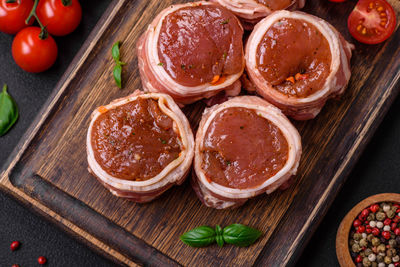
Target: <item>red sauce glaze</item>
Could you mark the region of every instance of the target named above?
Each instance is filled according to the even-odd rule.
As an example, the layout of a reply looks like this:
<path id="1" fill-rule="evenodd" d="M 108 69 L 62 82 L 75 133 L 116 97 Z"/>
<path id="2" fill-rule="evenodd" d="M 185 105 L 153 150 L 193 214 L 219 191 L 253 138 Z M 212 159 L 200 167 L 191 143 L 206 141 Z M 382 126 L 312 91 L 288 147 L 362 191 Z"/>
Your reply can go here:
<path id="1" fill-rule="evenodd" d="M 284 94 L 301 98 L 306 97 L 316 92 L 322 88 L 330 72 L 331 58 L 331 54 L 329 44 L 325 37 L 321 34 L 317 28 L 311 24 L 301 20 L 288 18 L 284 18 L 274 23 L 267 31 L 259 45 L 257 51 L 257 66 L 263 77 L 272 84 L 275 89 Z M 297 73 L 303 75 L 302 79 L 295 79 Z"/>
<path id="2" fill-rule="evenodd" d="M 291 5 L 292 1 L 290 0 L 257 0 L 257 2 L 264 5 L 272 10 L 280 10 L 285 9 L 289 6 Z"/>
<path id="3" fill-rule="evenodd" d="M 207 178 L 223 186 L 242 189 L 255 187 L 261 184 L 274 175 L 285 165 L 288 155 L 288 144 L 286 139 L 279 128 L 268 120 L 260 116 L 253 110 L 244 108 L 235 107 L 225 109 L 215 116 L 205 134 L 202 167 L 205 172 Z"/>
<path id="4" fill-rule="evenodd" d="M 219 75 L 228 75 L 237 73 L 242 70 L 243 62 L 243 48 L 242 39 L 243 31 L 237 18 L 229 11 L 221 6 L 209 5 L 202 5 L 182 8 L 166 16 L 163 22 L 158 42 L 158 52 L 161 63 L 171 77 L 177 82 L 185 86 L 196 86 L 213 81 L 214 76 Z"/>
<path id="5" fill-rule="evenodd" d="M 180 140 L 177 134 L 173 130 L 173 120 L 161 111 L 156 100 L 139 98 L 131 102 L 110 110 L 100 115 L 93 124 L 92 133 L 92 146 L 96 160 L 107 173 L 115 177 L 126 180 L 140 181 L 152 178 L 158 174 L 170 163 L 175 159 L 178 158 L 181 151 Z"/>

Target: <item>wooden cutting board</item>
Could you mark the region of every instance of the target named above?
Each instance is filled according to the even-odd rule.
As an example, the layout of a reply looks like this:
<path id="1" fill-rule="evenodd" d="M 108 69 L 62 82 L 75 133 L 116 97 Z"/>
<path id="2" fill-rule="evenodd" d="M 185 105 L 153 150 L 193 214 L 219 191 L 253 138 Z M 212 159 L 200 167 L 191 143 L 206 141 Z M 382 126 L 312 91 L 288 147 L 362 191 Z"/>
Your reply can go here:
<path id="1" fill-rule="evenodd" d="M 340 100 L 330 100 L 316 119 L 305 122 L 293 122 L 302 135 L 303 155 L 297 176 L 287 190 L 260 196 L 248 201 L 244 206 L 233 210 L 215 210 L 202 205 L 188 183 L 173 187 L 156 200 L 148 204 L 137 204 L 115 197 L 102 186 L 87 171 L 85 140 L 90 115 L 93 109 L 116 98 L 126 96 L 141 86 L 135 48 L 137 39 L 157 13 L 169 5 L 182 1 L 135 0 L 114 0 L 76 57 L 27 133 L 7 163 L 8 168 L 1 173 L 0 187 L 105 255 L 123 264 L 130 265 L 140 264 L 157 266 L 170 265 L 209 266 L 290 265 L 294 263 L 334 199 L 338 191 L 399 91 L 400 63 L 400 35 L 399 30 L 384 44 L 370 46 L 357 43 L 352 60 L 352 76 L 348 89 Z M 186 231 L 200 225 L 227 225 L 233 223 L 241 223 L 258 228 L 265 233 L 258 242 L 247 248 L 240 248 L 228 245 L 221 249 L 215 245 L 199 249 L 188 247 L 179 241 L 179 236 Z M 315 1 L 308 0 L 304 11 L 317 15 L 331 22 L 349 41 L 353 41 L 347 32 L 346 19 L 355 4 L 350 1 L 336 5 L 325 0 Z M 113 43 L 122 40 L 122 60 L 128 63 L 124 68 L 123 79 L 126 88 L 120 90 L 115 86 L 112 75 L 113 63 L 110 51 Z M 202 102 L 183 108 L 195 128 L 204 107 Z"/>

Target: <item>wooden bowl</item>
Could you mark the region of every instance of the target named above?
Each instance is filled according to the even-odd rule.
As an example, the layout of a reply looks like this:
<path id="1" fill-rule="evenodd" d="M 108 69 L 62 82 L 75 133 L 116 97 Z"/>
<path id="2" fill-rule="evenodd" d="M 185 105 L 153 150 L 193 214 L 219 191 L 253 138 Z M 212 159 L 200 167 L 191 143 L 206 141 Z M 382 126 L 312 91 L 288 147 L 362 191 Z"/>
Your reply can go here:
<path id="1" fill-rule="evenodd" d="M 391 202 L 400 203 L 400 194 L 390 193 L 385 193 L 371 196 L 365 199 L 352 208 L 343 219 L 339 226 L 336 237 L 336 255 L 338 259 L 340 266 L 345 267 L 351 266 L 355 266 L 350 254 L 349 243 L 349 235 L 351 227 L 353 224 L 353 222 L 363 209 L 372 205 L 372 204 L 384 202 Z"/>
<path id="2" fill-rule="evenodd" d="M 338 229 L 336 239 L 336 252 L 339 263 L 341 267 L 355 266 L 350 254 L 349 245 L 349 235 L 351 227 L 353 222 L 360 213 L 364 209 L 375 203 L 388 202 L 400 203 L 400 194 L 392 193 L 385 193 L 383 194 L 378 194 L 367 198 L 360 202 L 354 207 L 349 211 L 342 221 Z"/>

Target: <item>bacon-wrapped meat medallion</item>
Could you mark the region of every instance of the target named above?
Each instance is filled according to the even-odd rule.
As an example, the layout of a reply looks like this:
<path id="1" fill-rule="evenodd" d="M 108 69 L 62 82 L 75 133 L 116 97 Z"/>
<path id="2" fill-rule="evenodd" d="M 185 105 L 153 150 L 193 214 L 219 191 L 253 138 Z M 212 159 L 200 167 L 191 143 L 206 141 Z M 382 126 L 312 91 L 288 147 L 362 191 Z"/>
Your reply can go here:
<path id="1" fill-rule="evenodd" d="M 188 174 L 194 155 L 194 138 L 188 120 L 171 97 L 165 94 L 155 93 L 142 94 L 138 89 L 134 94 L 115 100 L 108 105 L 99 107 L 93 112 L 87 136 L 87 155 L 90 172 L 107 188 L 116 196 L 123 197 L 138 202 L 149 202 L 175 184 L 181 184 Z"/>
<path id="2" fill-rule="evenodd" d="M 209 98 L 224 90 L 230 96 L 240 94 L 241 84 L 239 79 L 243 72 L 245 65 L 242 40 L 243 30 L 239 21 L 233 13 L 218 4 L 204 1 L 170 6 L 161 12 L 152 22 L 137 44 L 137 50 L 140 73 L 144 89 L 150 92 L 158 92 L 170 94 L 178 104 L 189 104 L 203 98 Z"/>
<path id="3" fill-rule="evenodd" d="M 231 11 L 240 18 L 242 22 L 245 29 L 249 30 L 253 29 L 254 25 L 262 19 L 270 14 L 275 11 L 284 9 L 289 10 L 295 10 L 303 8 L 305 4 L 305 0 L 213 0 L 211 1 L 216 2 L 225 7 Z"/>
<path id="4" fill-rule="evenodd" d="M 238 96 L 218 105 L 206 109 L 200 122 L 195 142 L 195 152 L 194 169 L 195 173 L 192 180 L 192 185 L 201 201 L 207 206 L 219 209 L 241 206 L 247 199 L 265 192 L 269 194 L 286 182 L 292 175 L 296 174 L 301 155 L 301 143 L 300 136 L 297 130 L 277 107 L 256 96 Z"/>
<path id="5" fill-rule="evenodd" d="M 278 107 L 287 115 L 299 120 L 313 119 L 321 110 L 328 98 L 342 94 L 346 88 L 351 75 L 350 66 L 350 61 L 353 45 L 348 43 L 335 28 L 325 21 L 317 17 L 301 12 L 277 11 L 268 16 L 256 25 L 247 42 L 245 51 L 246 69 L 250 81 L 244 78 L 244 85 L 249 91 L 253 90 Z"/>

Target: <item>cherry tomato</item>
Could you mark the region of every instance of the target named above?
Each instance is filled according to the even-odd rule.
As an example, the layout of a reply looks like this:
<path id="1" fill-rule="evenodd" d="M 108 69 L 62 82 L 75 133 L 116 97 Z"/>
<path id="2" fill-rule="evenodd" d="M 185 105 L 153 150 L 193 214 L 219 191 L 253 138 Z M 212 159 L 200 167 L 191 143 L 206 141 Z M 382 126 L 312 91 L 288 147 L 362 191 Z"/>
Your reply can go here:
<path id="1" fill-rule="evenodd" d="M 58 51 L 57 45 L 53 38 L 49 34 L 46 39 L 43 40 L 39 38 L 41 30 L 39 27 L 29 27 L 20 31 L 15 37 L 12 44 L 12 54 L 15 61 L 22 69 L 26 71 L 35 73 L 44 71 L 51 67 L 54 63 L 57 57 Z"/>
<path id="2" fill-rule="evenodd" d="M 33 0 L 17 0 L 13 3 L 6 3 L 7 0 L 0 0 L 0 31 L 9 34 L 15 34 L 24 28 L 30 25 L 34 22 L 34 17 L 29 21 L 29 25 L 26 25 L 25 22 L 29 15 L 34 3 Z"/>
<path id="3" fill-rule="evenodd" d="M 363 43 L 370 44 L 376 44 L 384 41 L 390 37 L 394 30 L 396 25 L 396 14 L 391 5 L 386 0 L 360 0 L 351 13 L 348 19 L 348 27 L 351 34 L 355 39 Z"/>
<path id="4" fill-rule="evenodd" d="M 68 34 L 74 31 L 80 23 L 82 15 L 82 11 L 81 6 L 78 0 L 40 0 L 36 11 L 39 19 L 42 23 L 47 29 L 50 34 L 57 36 L 63 36 Z"/>

